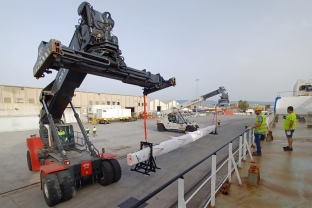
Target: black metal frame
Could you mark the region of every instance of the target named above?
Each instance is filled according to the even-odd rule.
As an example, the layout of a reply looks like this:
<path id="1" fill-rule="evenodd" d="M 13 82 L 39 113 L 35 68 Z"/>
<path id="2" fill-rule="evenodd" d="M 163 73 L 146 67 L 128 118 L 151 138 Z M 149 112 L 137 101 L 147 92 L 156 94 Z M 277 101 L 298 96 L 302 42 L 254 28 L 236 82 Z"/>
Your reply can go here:
<path id="1" fill-rule="evenodd" d="M 217 126 L 216 126 L 215 130 L 209 134 L 218 135 Z"/>
<path id="2" fill-rule="evenodd" d="M 46 112 L 47 117 L 49 121 L 49 123 L 52 133 L 54 142 L 57 144 L 57 149 L 63 160 L 68 160 L 67 156 L 62 152 L 65 150 L 64 146 L 60 140 L 60 139 L 57 133 L 57 128 L 54 121 L 52 116 L 49 111 L 47 105 L 44 98 L 41 101 Z M 80 119 L 79 115 L 76 111 L 73 105 L 71 100 L 69 98 L 69 102 L 72 109 L 74 113 L 74 115 L 77 121 L 78 125 L 79 126 L 84 139 L 87 146 L 88 150 L 93 157 L 97 158 L 97 156 L 99 153 L 99 152 L 88 138 L 86 132 Z M 93 145 L 93 149 L 92 147 Z"/>
<path id="3" fill-rule="evenodd" d="M 48 119 L 51 126 L 52 136 L 53 134 L 53 140 L 56 142 L 57 148 L 63 160 L 64 162 L 64 160 L 68 160 L 66 155 L 64 154 L 63 153 L 64 150 L 63 145 L 58 136 L 55 123 L 54 124 L 53 118 L 48 109 L 46 103 L 44 99 L 41 101 L 46 112 L 47 116 Z"/>
<path id="4" fill-rule="evenodd" d="M 145 142 L 141 141 L 140 144 L 140 150 L 142 150 L 144 148 L 148 147 L 150 148 L 150 152 L 149 159 L 145 161 L 141 162 L 137 164 L 136 164 L 134 169 L 131 169 L 131 171 L 135 171 L 146 175 L 150 175 L 149 172 L 156 172 L 156 169 L 162 169 L 158 167 L 157 168 L 156 162 L 153 156 L 153 143 Z M 142 171 L 143 170 L 145 171 Z"/>
<path id="5" fill-rule="evenodd" d="M 56 124 L 60 120 L 64 111 L 69 103 L 66 97 L 72 97 L 76 88 L 80 86 L 87 74 L 91 74 L 121 81 L 128 84 L 139 86 L 143 88 L 143 94 L 146 95 L 177 84 L 174 77 L 166 81 L 160 74 L 153 74 L 145 69 L 139 70 L 127 66 L 122 55 L 118 42 L 118 38 L 112 34 L 115 23 L 110 13 L 106 12 L 103 13 L 96 10 L 87 2 L 82 2 L 78 8 L 78 13 L 81 17 L 78 25 L 76 25 L 72 39 L 68 47 L 63 45 L 58 40 L 52 39 L 48 42 L 42 41 L 38 48 L 38 55 L 37 60 L 33 68 L 33 75 L 38 79 L 45 76 L 45 74 L 51 74 L 53 69 L 58 71 L 55 79 L 46 87 L 42 91 L 40 101 L 44 98 L 48 108 Z M 40 114 L 40 124 L 48 124 L 49 121 L 43 108 Z"/>

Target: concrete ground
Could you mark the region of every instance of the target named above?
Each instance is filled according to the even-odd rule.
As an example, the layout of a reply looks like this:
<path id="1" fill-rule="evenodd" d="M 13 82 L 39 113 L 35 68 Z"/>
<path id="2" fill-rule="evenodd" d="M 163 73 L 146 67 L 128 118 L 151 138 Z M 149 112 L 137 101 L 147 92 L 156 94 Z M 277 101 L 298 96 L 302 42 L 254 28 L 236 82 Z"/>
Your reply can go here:
<path id="1" fill-rule="evenodd" d="M 156 163 L 161 169 L 149 176 L 146 176 L 130 170 L 131 167 L 127 166 L 125 155 L 130 152 L 138 150 L 140 141 L 144 141 L 143 132 L 143 120 L 139 120 L 135 122 L 116 122 L 106 125 L 97 125 L 98 132 L 98 136 L 89 138 L 97 148 L 105 147 L 107 151 L 114 152 L 119 157 L 119 161 L 122 169 L 122 177 L 120 181 L 105 187 L 98 184 L 91 184 L 78 189 L 74 198 L 69 201 L 61 203 L 55 207 L 118 207 L 128 199 L 141 199 L 154 190 L 193 164 L 216 150 L 243 132 L 245 122 L 251 124 L 254 118 L 251 116 L 237 116 L 220 116 L 221 122 L 218 135 L 208 135 L 205 137 L 176 150 L 156 158 Z M 39 173 L 30 172 L 27 167 L 26 156 L 27 149 L 25 139 L 37 131 L 22 131 L 20 132 L 9 132 L 0 134 L 1 141 L 0 152 L 0 163 L 2 167 L 0 170 L 0 201 L 1 207 L 47 207 L 44 200 L 42 192 L 38 184 L 39 180 Z M 175 204 L 177 197 L 177 183 L 174 183 L 163 191 L 147 202 L 147 207 L 170 207 Z M 156 120 L 152 119 L 147 122 L 148 141 L 156 144 L 169 139 L 170 136 L 175 136 L 180 135 L 183 133 L 169 132 L 158 132 L 156 128 Z M 186 192 L 210 170 L 209 160 L 185 176 L 185 188 Z M 200 127 L 211 125 L 213 116 L 209 115 L 204 117 L 198 117 L 191 119 L 198 123 Z M 90 124 L 84 124 L 92 129 Z"/>
<path id="2" fill-rule="evenodd" d="M 275 128 L 272 128 L 274 138 L 273 142 L 261 141 L 262 151 L 262 157 L 254 157 L 256 163 L 251 163 L 250 157 L 243 163 L 239 172 L 244 186 L 239 186 L 235 172 L 232 176 L 232 183 L 230 189 L 229 195 L 225 195 L 218 193 L 216 200 L 216 207 L 247 208 L 279 207 L 284 208 L 312 208 L 312 129 L 306 128 L 307 124 L 299 123 L 294 134 L 293 152 L 284 152 L 282 147 L 287 145 L 286 135 L 282 129 L 283 120 L 281 117 Z M 247 185 L 249 166 L 254 165 L 260 166 L 260 180 L 258 186 Z"/>

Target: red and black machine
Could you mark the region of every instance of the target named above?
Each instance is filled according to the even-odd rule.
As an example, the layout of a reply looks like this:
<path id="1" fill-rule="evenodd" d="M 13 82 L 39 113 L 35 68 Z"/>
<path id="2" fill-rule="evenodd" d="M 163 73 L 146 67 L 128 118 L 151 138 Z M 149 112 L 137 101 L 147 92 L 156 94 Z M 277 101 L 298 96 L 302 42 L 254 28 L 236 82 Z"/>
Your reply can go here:
<path id="1" fill-rule="evenodd" d="M 69 47 L 62 45 L 60 41 L 52 39 L 48 42 L 42 41 L 38 49 L 38 58 L 33 70 L 34 77 L 38 79 L 52 73 L 52 69 L 58 71 L 55 79 L 41 91 L 40 100 L 43 106 L 39 116 L 39 137 L 31 137 L 26 140 L 28 149 L 27 154 L 27 159 L 29 170 L 34 171 L 40 171 L 41 188 L 46 202 L 48 206 L 53 206 L 63 201 L 71 199 L 76 188 L 89 181 L 96 181 L 105 186 L 120 180 L 122 174 L 120 165 L 115 155 L 105 152 L 103 147 L 100 152 L 88 138 L 85 130 L 71 100 L 74 94 L 75 89 L 80 86 L 87 74 L 91 74 L 121 81 L 125 83 L 142 87 L 144 95 L 175 85 L 175 77 L 165 81 L 159 74 L 153 74 L 145 70 L 137 70 L 126 65 L 119 46 L 117 37 L 110 34 L 115 24 L 109 12 L 99 13 L 88 2 L 83 2 L 78 8 L 78 14 L 81 18 L 76 28 Z M 62 121 L 62 116 L 69 103 L 73 111 L 81 132 L 81 138 L 75 138 L 73 126 Z"/>

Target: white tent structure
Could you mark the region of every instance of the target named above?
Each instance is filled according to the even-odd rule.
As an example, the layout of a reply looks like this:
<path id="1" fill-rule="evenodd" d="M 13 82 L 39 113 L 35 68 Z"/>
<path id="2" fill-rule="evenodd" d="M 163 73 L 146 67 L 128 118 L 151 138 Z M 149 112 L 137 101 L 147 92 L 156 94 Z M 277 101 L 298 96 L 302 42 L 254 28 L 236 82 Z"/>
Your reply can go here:
<path id="1" fill-rule="evenodd" d="M 287 115 L 287 107 L 289 106 L 293 106 L 294 110 L 294 112 L 298 115 L 304 116 L 308 114 L 308 112 L 312 112 L 312 79 L 307 80 L 301 79 L 300 79 L 296 81 L 296 82 L 293 89 L 293 96 L 279 97 L 276 98 L 275 105 L 275 113 L 281 115 Z"/>
<path id="2" fill-rule="evenodd" d="M 299 81 L 298 79 L 295 85 L 294 84 L 293 96 L 312 96 L 312 79 L 308 80 L 299 79 Z"/>
<path id="3" fill-rule="evenodd" d="M 293 106 L 294 108 L 294 112 L 298 115 L 307 115 L 310 110 L 311 113 L 312 109 L 312 96 L 301 96 L 297 97 L 282 97 L 276 100 L 276 114 L 285 115 L 287 115 L 287 107 L 289 106 Z"/>

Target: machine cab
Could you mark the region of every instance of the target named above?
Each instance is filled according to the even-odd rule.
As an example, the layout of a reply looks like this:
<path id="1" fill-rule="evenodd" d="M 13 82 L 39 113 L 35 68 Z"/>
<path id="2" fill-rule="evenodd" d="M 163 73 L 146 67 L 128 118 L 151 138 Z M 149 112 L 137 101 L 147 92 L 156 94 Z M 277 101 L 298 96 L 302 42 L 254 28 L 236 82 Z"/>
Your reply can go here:
<path id="1" fill-rule="evenodd" d="M 168 121 L 173 123 L 182 124 L 186 123 L 185 119 L 183 117 L 180 113 L 169 113 L 168 116 Z"/>
<path id="2" fill-rule="evenodd" d="M 57 124 L 56 126 L 58 138 L 63 145 L 63 148 L 66 150 L 71 149 L 75 147 L 75 142 L 73 126 L 70 124 Z M 56 138 L 51 142 L 49 143 L 51 144 L 50 146 L 55 148 L 57 146 L 56 143 Z M 50 138 L 52 138 L 52 134 L 49 135 L 51 135 Z M 51 131 L 50 132 L 51 134 Z"/>
<path id="3" fill-rule="evenodd" d="M 218 106 L 223 107 L 228 107 L 229 105 L 229 99 L 225 98 L 222 98 L 218 100 Z"/>

